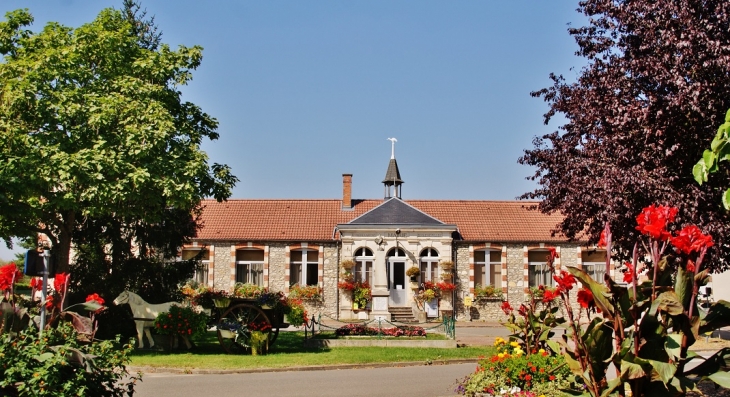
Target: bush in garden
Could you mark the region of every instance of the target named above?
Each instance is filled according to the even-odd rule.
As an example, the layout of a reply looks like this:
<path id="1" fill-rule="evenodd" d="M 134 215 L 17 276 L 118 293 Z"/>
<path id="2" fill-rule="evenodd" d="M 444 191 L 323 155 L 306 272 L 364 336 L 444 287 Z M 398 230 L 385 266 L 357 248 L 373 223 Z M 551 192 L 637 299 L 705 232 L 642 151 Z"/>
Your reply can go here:
<path id="1" fill-rule="evenodd" d="M 179 335 L 191 338 L 196 338 L 205 335 L 207 329 L 208 315 L 196 311 L 191 307 L 172 305 L 168 312 L 159 313 L 154 323 L 155 330 L 160 334 L 167 335 Z"/>
<path id="2" fill-rule="evenodd" d="M 20 332 L 14 339 L 3 336 L 0 340 L 0 356 L 3 364 L 0 368 L 0 395 L 35 396 L 54 396 L 74 395 L 97 396 L 125 396 L 133 393 L 136 380 L 140 379 L 140 375 L 129 377 L 125 366 L 129 363 L 129 355 L 134 348 L 131 343 L 121 344 L 119 340 L 88 343 L 80 343 L 77 333 L 69 323 L 63 322 L 56 328 L 50 328 L 44 331 L 43 337 L 39 339 L 38 330 L 30 327 Z"/>
<path id="3" fill-rule="evenodd" d="M 306 323 L 308 314 L 301 299 L 289 298 L 287 301 L 287 308 L 285 312 L 289 324 L 296 327 L 300 326 Z"/>
<path id="4" fill-rule="evenodd" d="M 401 326 L 389 328 L 377 329 L 372 327 L 368 327 L 362 324 L 348 324 L 339 328 L 335 331 L 335 335 L 340 336 L 374 336 L 380 334 L 387 336 L 397 337 L 402 336 L 410 337 L 419 336 L 426 337 L 426 331 L 422 327 L 414 326 Z"/>
<path id="5" fill-rule="evenodd" d="M 97 325 L 96 317 L 105 311 L 104 299 L 95 293 L 88 295 L 83 303 L 67 306 L 66 299 L 70 277 L 64 273 L 55 274 L 52 290 L 47 291 L 47 299 L 43 302 L 29 302 L 34 308 L 22 307 L 14 292 L 14 287 L 21 274 L 14 264 L 0 267 L 0 289 L 3 294 L 0 304 L 3 310 L 3 326 L 0 330 L 0 395 L 21 396 L 62 396 L 67 395 L 120 396 L 133 394 L 135 381 L 141 377 L 129 377 L 125 366 L 129 361 L 128 356 L 133 347 L 130 343 L 121 346 L 119 336 L 115 342 L 95 340 Z M 48 321 L 40 337 L 37 321 L 28 321 L 30 313 L 35 313 L 41 304 L 46 311 Z M 30 283 L 32 296 L 43 285 L 35 277 Z M 84 310 L 88 317 L 70 310 Z"/>
<path id="6" fill-rule="evenodd" d="M 527 354 L 523 349 L 523 345 L 515 341 L 508 342 L 501 338 L 496 338 L 495 345 L 497 351 L 493 356 L 480 360 L 476 371 L 465 378 L 458 384 L 456 391 L 461 394 L 472 396 L 484 393 L 494 395 L 506 394 L 512 396 L 538 396 L 555 397 L 565 395 L 560 389 L 570 386 L 570 371 L 565 364 L 565 359 L 561 355 L 550 354 L 548 350 L 539 349 L 535 354 Z"/>

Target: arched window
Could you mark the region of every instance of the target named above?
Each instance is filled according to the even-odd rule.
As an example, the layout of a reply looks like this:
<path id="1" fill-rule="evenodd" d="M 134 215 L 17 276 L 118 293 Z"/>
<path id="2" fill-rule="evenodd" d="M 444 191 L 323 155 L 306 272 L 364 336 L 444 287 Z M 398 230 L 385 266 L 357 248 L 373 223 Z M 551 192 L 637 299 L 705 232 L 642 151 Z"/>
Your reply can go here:
<path id="1" fill-rule="evenodd" d="M 528 285 L 531 287 L 537 287 L 541 285 L 549 286 L 553 286 L 554 283 L 547 265 L 547 262 L 549 251 L 545 250 L 532 250 L 528 252 Z"/>
<path id="2" fill-rule="evenodd" d="M 604 280 L 604 276 L 606 273 L 606 250 L 583 250 L 581 253 L 582 265 L 582 269 L 597 282 L 602 283 Z"/>
<path id="3" fill-rule="evenodd" d="M 435 249 L 431 248 L 426 248 L 421 252 L 420 257 L 420 268 L 421 272 L 420 277 L 421 282 L 438 282 L 438 267 L 439 257 L 438 253 Z"/>
<path id="4" fill-rule="evenodd" d="M 354 258 L 355 264 L 353 271 L 355 281 L 362 282 L 366 282 L 372 285 L 372 277 L 374 256 L 372 251 L 367 248 L 361 248 L 357 250 L 356 249 Z"/>
<path id="5" fill-rule="evenodd" d="M 263 286 L 263 284 L 264 251 L 259 249 L 243 249 L 236 251 L 236 257 L 235 280 L 237 283 L 250 284 L 261 286 Z"/>
<path id="6" fill-rule="evenodd" d="M 208 286 L 208 278 L 210 262 L 210 253 L 208 249 L 202 248 L 185 248 L 182 252 L 181 259 L 185 261 L 195 259 L 199 259 L 201 263 L 200 267 L 196 267 L 193 278 L 197 283 Z"/>
<path id="7" fill-rule="evenodd" d="M 488 250 L 479 250 L 474 252 L 474 285 L 483 287 L 492 285 L 497 288 L 502 288 L 502 274 L 501 251 L 497 250 Z"/>
<path id="8" fill-rule="evenodd" d="M 290 254 L 291 258 L 290 273 L 290 286 L 297 284 L 304 286 L 305 285 L 318 285 L 318 251 L 302 249 L 303 250 L 293 250 Z"/>

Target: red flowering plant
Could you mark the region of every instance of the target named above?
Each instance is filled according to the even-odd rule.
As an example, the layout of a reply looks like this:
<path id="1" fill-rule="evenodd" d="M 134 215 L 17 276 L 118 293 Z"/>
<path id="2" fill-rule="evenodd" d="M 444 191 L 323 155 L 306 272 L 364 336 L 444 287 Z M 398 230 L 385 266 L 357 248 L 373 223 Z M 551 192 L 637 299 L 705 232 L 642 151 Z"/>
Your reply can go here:
<path id="1" fill-rule="evenodd" d="M 541 349 L 533 353 L 523 351 L 521 345 L 515 341 L 509 342 L 499 337 L 495 341 L 496 353 L 489 357 L 480 359 L 476 371 L 468 376 L 458 383 L 456 392 L 468 396 L 483 395 L 536 396 L 555 397 L 564 395 L 561 389 L 570 387 L 570 371 L 565 364 L 565 360 L 561 355 L 551 354 L 549 350 Z"/>
<path id="2" fill-rule="evenodd" d="M 559 307 L 553 304 L 553 300 L 557 297 L 556 289 L 542 286 L 529 290 L 529 298 L 526 303 L 520 305 L 515 314 L 515 310 L 508 301 L 503 302 L 501 308 L 508 317 L 507 321 L 503 323 L 509 330 L 513 332 L 510 336 L 510 341 L 519 344 L 525 352 L 534 352 L 547 349 L 546 341 L 554 335 L 553 329 L 566 321 L 558 315 Z"/>
<path id="3" fill-rule="evenodd" d="M 297 284 L 290 287 L 290 291 L 289 296 L 292 297 L 310 301 L 321 301 L 323 296 L 323 290 L 321 286 L 315 285 L 310 285 L 302 286 Z"/>
<path id="4" fill-rule="evenodd" d="M 730 363 L 725 359 L 730 349 L 723 349 L 689 370 L 685 368 L 686 363 L 697 356 L 688 351 L 699 335 L 730 324 L 730 302 L 719 301 L 709 306 L 706 314 L 701 317 L 696 300 L 699 288 L 708 281 L 709 271 L 706 266 L 708 249 L 714 244 L 712 238 L 695 225 L 688 225 L 672 234 L 671 227 L 679 212 L 676 208 L 659 205 L 652 205 L 645 208 L 637 218 L 637 230 L 642 234 L 632 250 L 632 261 L 625 263 L 621 279 L 625 284 L 619 284 L 607 275 L 604 280 L 595 281 L 581 269 L 568 267 L 567 271 L 583 285 L 576 295 L 580 308 L 597 313 L 587 325 L 579 326 L 580 312 L 576 313 L 569 303 L 571 280 L 563 273 L 558 273 L 552 262 L 548 263 L 558 284 L 568 322 L 568 338 L 560 345 L 553 341 L 547 341 L 552 350 L 562 350 L 569 368 L 583 384 L 572 391 L 597 396 L 613 394 L 623 395 L 626 386 L 630 387 L 632 395 L 644 395 L 649 392 L 677 395 L 694 389 L 700 379 L 709 379 L 723 387 L 730 387 L 730 379 L 721 369 Z M 611 263 L 612 237 L 610 227 L 607 223 L 599 243 L 607 250 L 606 267 Z M 615 368 L 615 378 L 607 382 L 605 378 L 612 362 Z M 647 274 L 645 282 L 636 275 L 643 271 Z"/>
<path id="5" fill-rule="evenodd" d="M 208 317 L 205 313 L 199 312 L 188 306 L 171 305 L 168 312 L 159 313 L 155 320 L 154 325 L 155 329 L 159 334 L 184 336 L 186 338 L 196 338 L 205 335 L 207 328 Z"/>

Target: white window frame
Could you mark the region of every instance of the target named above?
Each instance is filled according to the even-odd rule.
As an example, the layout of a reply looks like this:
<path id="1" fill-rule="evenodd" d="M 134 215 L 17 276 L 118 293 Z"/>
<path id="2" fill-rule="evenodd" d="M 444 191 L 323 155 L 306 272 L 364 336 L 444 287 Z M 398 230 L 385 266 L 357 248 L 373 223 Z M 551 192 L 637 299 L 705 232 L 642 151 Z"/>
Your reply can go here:
<path id="1" fill-rule="evenodd" d="M 501 268 L 502 264 L 501 257 L 501 250 L 487 248 L 478 250 L 478 252 L 483 252 L 485 256 L 485 261 L 474 261 L 475 265 L 481 265 L 483 270 L 481 275 L 485 285 L 480 286 L 484 287 L 488 285 L 494 286 L 497 289 L 497 285 L 491 282 L 492 265 L 497 265 Z M 497 261 L 491 261 L 491 252 L 500 252 L 500 259 Z M 499 288 L 503 287 L 502 286 L 501 279 Z M 501 271 L 500 274 L 501 277 Z"/>
<path id="2" fill-rule="evenodd" d="M 363 282 L 367 282 L 372 285 L 373 270 L 374 262 L 374 257 L 373 252 L 368 248 L 364 247 L 356 250 L 354 259 L 355 263 L 355 268 L 353 269 L 353 273 L 355 277 L 355 281 Z M 357 280 L 357 275 L 360 275 L 360 280 Z M 370 255 L 361 255 L 364 254 L 369 254 Z"/>
<path id="3" fill-rule="evenodd" d="M 421 283 L 426 282 L 438 282 L 438 278 L 440 275 L 440 270 L 438 266 L 440 259 L 439 252 L 435 249 L 430 247 L 423 249 L 419 258 L 419 267 L 421 271 Z M 435 269 L 435 274 L 436 280 L 433 280 L 433 275 Z"/>
<path id="4" fill-rule="evenodd" d="M 235 263 L 236 264 L 235 271 L 235 278 L 236 282 L 245 283 L 239 280 L 239 274 L 243 276 L 243 274 L 241 273 L 245 273 L 246 277 L 241 277 L 241 279 L 248 279 L 249 281 L 244 284 L 251 284 L 253 285 L 264 286 L 264 279 L 263 275 L 264 271 L 264 261 L 252 261 L 236 260 Z M 260 266 L 260 270 L 255 271 L 260 274 L 259 279 L 256 284 L 253 284 L 250 280 L 252 280 L 254 271 L 253 268 L 255 266 Z M 240 272 L 239 271 L 239 267 L 244 267 L 242 266 L 246 266 L 245 272 Z M 238 250 L 235 252 L 242 251 L 259 251 L 263 252 L 263 250 L 255 249 L 257 250 Z"/>
<path id="5" fill-rule="evenodd" d="M 211 260 L 210 259 L 211 252 L 208 248 L 198 247 L 187 247 L 180 250 L 180 255 L 177 259 L 178 261 L 182 261 L 184 256 L 184 251 L 208 251 L 208 260 L 201 260 L 202 265 L 203 263 L 202 269 L 195 268 L 192 279 L 196 282 L 203 285 L 208 286 L 209 272 Z"/>
<path id="6" fill-rule="evenodd" d="M 319 274 L 317 277 L 317 281 L 313 284 L 307 284 L 308 266 L 314 265 L 318 270 L 318 263 L 319 251 L 317 250 L 304 248 L 291 251 L 302 252 L 302 261 L 294 261 L 293 258 L 290 262 L 290 273 L 291 271 L 292 265 L 299 265 L 299 285 L 303 287 L 309 285 L 319 285 Z M 313 255 L 316 260 L 311 261 L 308 256 Z M 295 285 L 290 282 L 290 286 Z"/>

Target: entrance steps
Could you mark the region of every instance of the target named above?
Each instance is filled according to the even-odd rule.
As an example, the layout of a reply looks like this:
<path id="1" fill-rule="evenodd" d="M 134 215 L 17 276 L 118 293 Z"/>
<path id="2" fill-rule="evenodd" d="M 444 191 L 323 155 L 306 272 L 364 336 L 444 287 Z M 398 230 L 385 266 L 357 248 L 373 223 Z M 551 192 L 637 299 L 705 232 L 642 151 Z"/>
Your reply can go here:
<path id="1" fill-rule="evenodd" d="M 412 323 L 416 323 L 418 322 L 413 313 L 411 307 L 389 307 L 388 311 L 391 315 L 391 322 Z"/>

